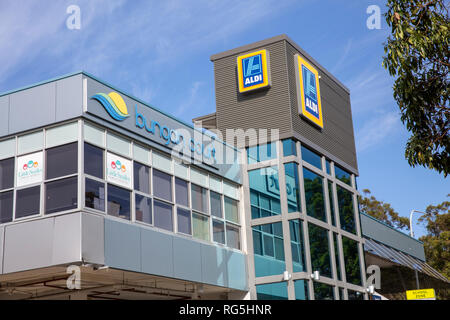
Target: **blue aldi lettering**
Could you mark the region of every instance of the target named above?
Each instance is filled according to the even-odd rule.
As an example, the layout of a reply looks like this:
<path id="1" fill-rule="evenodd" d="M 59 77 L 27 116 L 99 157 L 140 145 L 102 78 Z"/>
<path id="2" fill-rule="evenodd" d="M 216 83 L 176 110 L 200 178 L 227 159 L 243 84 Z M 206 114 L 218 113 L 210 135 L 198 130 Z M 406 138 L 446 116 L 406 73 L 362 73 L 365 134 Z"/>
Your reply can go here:
<path id="1" fill-rule="evenodd" d="M 244 87 L 248 87 L 262 83 L 264 82 L 263 75 L 262 60 L 261 53 L 257 55 L 253 56 L 243 59 L 242 62 L 243 77 Z"/>
<path id="2" fill-rule="evenodd" d="M 303 83 L 305 102 L 305 104 L 307 111 L 318 119 L 319 119 L 319 114 L 316 84 L 316 79 L 314 74 L 302 64 Z"/>

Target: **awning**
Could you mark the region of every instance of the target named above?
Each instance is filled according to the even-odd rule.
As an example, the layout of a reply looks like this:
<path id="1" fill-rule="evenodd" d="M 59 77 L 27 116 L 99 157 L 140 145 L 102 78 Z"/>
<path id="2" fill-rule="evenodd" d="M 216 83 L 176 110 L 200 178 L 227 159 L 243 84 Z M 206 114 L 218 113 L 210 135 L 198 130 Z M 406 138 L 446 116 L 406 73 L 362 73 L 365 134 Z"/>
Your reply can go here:
<path id="1" fill-rule="evenodd" d="M 427 275 L 448 283 L 450 281 L 429 265 L 427 263 L 409 255 L 378 242 L 371 239 L 365 238 L 364 250 L 367 252 L 380 257 L 388 260 L 395 264 L 405 266 L 411 269 L 416 270 L 423 273 Z"/>

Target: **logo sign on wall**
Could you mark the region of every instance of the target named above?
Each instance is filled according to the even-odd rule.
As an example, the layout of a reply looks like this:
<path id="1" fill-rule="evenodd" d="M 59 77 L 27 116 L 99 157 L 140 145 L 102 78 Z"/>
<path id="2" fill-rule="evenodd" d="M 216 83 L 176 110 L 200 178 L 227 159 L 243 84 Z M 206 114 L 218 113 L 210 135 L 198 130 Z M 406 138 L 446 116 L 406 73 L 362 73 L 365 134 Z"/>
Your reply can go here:
<path id="1" fill-rule="evenodd" d="M 17 163 L 17 167 L 16 171 L 17 177 L 17 185 L 18 187 L 41 182 L 43 178 L 43 154 L 44 153 L 40 152 L 35 153 L 19 157 L 18 156 Z"/>
<path id="2" fill-rule="evenodd" d="M 318 71 L 309 63 L 299 55 L 295 55 L 297 91 L 297 98 L 299 105 L 299 113 L 304 117 L 319 127 L 323 129 L 323 122 L 321 100 L 320 95 L 319 78 Z"/>
<path id="3" fill-rule="evenodd" d="M 262 50 L 243 55 L 237 57 L 238 81 L 239 91 L 240 93 L 247 92 L 253 90 L 270 86 L 269 71 L 269 58 L 267 50 Z"/>
<path id="4" fill-rule="evenodd" d="M 98 93 L 91 97 L 91 99 L 94 99 L 100 102 L 105 109 L 111 117 L 118 121 L 122 121 L 129 117 L 128 110 L 125 102 L 119 94 L 115 92 L 111 92 L 108 94 Z"/>
<path id="5" fill-rule="evenodd" d="M 107 181 L 120 185 L 124 187 L 130 188 L 132 187 L 131 183 L 132 171 L 132 165 L 131 161 L 110 153 L 107 153 L 107 162 L 106 171 Z"/>

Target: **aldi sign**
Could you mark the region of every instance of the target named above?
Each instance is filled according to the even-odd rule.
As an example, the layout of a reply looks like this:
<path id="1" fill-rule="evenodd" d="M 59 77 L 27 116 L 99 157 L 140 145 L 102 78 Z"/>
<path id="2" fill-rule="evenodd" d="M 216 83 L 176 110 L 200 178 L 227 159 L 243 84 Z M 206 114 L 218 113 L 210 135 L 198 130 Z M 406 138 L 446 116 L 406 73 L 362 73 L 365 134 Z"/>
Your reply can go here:
<path id="1" fill-rule="evenodd" d="M 257 89 L 267 87 L 271 84 L 269 83 L 268 60 L 268 53 L 265 49 L 262 50 L 243 55 L 237 57 L 238 81 L 240 93 L 246 92 Z"/>

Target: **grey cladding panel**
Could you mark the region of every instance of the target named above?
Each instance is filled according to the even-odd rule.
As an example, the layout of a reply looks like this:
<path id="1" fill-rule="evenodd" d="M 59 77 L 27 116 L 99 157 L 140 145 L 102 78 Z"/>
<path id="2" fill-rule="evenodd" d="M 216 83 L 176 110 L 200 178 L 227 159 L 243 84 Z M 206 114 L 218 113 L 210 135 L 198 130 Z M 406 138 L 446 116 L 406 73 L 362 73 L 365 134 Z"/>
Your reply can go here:
<path id="1" fill-rule="evenodd" d="M 228 283 L 228 275 L 227 260 L 228 256 L 227 254 L 227 250 L 214 246 L 202 244 L 201 246 L 202 264 L 202 280 L 203 282 L 215 285 L 226 286 Z"/>
<path id="2" fill-rule="evenodd" d="M 79 74 L 72 77 L 65 78 L 56 82 L 56 121 L 60 121 L 76 117 L 81 116 L 83 111 L 82 108 L 82 76 L 83 75 Z"/>
<path id="3" fill-rule="evenodd" d="M 176 237 L 173 237 L 174 275 L 177 278 L 184 279 L 201 282 L 202 278 L 202 264 L 200 243 L 195 241 L 190 240 Z"/>
<path id="4" fill-rule="evenodd" d="M 88 262 L 86 263 L 104 264 L 104 218 L 99 216 L 83 213 L 81 218 L 82 230 L 82 255 L 83 261 Z"/>
<path id="5" fill-rule="evenodd" d="M 9 131 L 9 123 L 8 125 L 9 117 L 9 96 L 0 97 L 0 137 L 8 135 Z"/>
<path id="6" fill-rule="evenodd" d="M 142 272 L 170 277 L 174 276 L 173 247 L 173 237 L 174 236 L 144 228 L 141 228 L 141 238 Z"/>
<path id="7" fill-rule="evenodd" d="M 52 265 L 63 264 L 69 262 L 76 262 L 81 260 L 81 213 L 76 213 L 74 214 L 58 216 L 54 218 L 53 246 L 52 261 Z"/>

